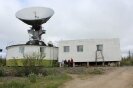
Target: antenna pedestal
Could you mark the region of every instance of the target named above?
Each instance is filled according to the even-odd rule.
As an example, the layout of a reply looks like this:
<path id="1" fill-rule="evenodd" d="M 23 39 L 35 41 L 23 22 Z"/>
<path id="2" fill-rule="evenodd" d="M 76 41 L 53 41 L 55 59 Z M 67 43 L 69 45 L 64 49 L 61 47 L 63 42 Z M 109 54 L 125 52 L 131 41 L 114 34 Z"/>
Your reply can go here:
<path id="1" fill-rule="evenodd" d="M 25 44 L 38 45 L 46 45 L 42 40 L 41 42 L 41 37 L 43 33 L 44 35 L 46 30 L 43 30 L 41 26 L 40 25 L 38 26 L 31 26 L 33 27 L 29 30 L 28 31 L 28 32 L 30 36 L 30 40 Z"/>

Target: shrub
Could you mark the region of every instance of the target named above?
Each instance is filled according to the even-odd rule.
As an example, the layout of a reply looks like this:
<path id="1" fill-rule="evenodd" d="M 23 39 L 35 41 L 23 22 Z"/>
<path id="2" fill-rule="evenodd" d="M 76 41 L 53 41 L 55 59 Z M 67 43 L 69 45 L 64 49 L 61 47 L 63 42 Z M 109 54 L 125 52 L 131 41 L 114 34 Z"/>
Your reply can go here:
<path id="1" fill-rule="evenodd" d="M 89 73 L 90 74 L 103 74 L 104 73 L 103 69 L 97 68 L 92 69 Z"/>
<path id="2" fill-rule="evenodd" d="M 23 76 L 27 76 L 25 74 L 24 68 L 22 67 L 16 67 L 14 68 L 16 72 L 15 76 L 19 76 L 19 77 Z"/>
<path id="3" fill-rule="evenodd" d="M 1 66 L 0 71 L 0 77 L 5 75 L 5 72 L 3 68 Z"/>
<path id="4" fill-rule="evenodd" d="M 1 58 L 0 59 L 0 66 L 5 66 L 6 64 L 6 59 L 4 58 L 5 59 Z"/>
<path id="5" fill-rule="evenodd" d="M 24 55 L 23 60 L 24 58 L 23 62 L 23 66 L 43 66 L 43 62 L 42 64 L 44 57 L 45 59 L 45 54 L 40 54 L 34 53 L 31 55 Z"/>
<path id="6" fill-rule="evenodd" d="M 37 71 L 36 67 L 32 66 L 28 67 L 30 66 L 24 67 L 26 66 L 22 67 L 22 70 L 25 76 L 27 76 L 31 73 L 37 74 L 37 72 L 36 69 Z"/>
<path id="7" fill-rule="evenodd" d="M 17 69 L 15 66 L 16 72 L 16 76 L 27 76 L 31 73 L 33 73 L 37 75 L 39 74 L 43 74 L 42 71 L 40 71 L 42 67 L 30 66 L 25 66 L 21 67 L 17 67 Z"/>
<path id="8" fill-rule="evenodd" d="M 86 73 L 86 69 L 83 67 L 76 67 L 72 68 L 64 68 L 65 71 L 70 74 L 85 74 Z"/>
<path id="9" fill-rule="evenodd" d="M 46 71 L 48 75 L 57 75 L 61 73 L 58 69 L 54 68 L 47 68 Z"/>
<path id="10" fill-rule="evenodd" d="M 6 76 L 16 76 L 17 72 L 13 67 L 3 67 L 5 75 Z"/>
<path id="11" fill-rule="evenodd" d="M 37 78 L 36 74 L 32 73 L 31 74 L 30 73 L 28 77 L 31 83 L 35 83 Z"/>
<path id="12" fill-rule="evenodd" d="M 43 76 L 47 76 L 48 74 L 47 70 L 45 69 L 39 69 L 38 73 L 39 71 L 39 74 L 42 74 Z"/>
<path id="13" fill-rule="evenodd" d="M 133 58 L 124 58 L 126 59 L 122 59 L 121 64 L 123 66 L 132 66 L 133 64 Z"/>

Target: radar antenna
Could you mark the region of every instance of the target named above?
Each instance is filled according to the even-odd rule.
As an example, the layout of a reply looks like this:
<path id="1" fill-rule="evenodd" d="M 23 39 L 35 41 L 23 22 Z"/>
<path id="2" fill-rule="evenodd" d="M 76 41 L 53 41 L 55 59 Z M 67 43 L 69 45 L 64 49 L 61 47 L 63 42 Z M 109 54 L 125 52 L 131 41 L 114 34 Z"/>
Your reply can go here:
<path id="1" fill-rule="evenodd" d="M 26 8 L 21 10 L 16 13 L 16 17 L 20 20 L 27 24 L 32 26 L 28 31 L 29 35 L 30 35 L 32 36 L 28 39 L 30 39 L 26 44 L 41 45 L 46 45 L 41 39 L 42 34 L 45 34 L 46 30 L 43 30 L 42 25 L 42 24 L 47 22 L 52 16 L 54 13 L 54 11 L 52 9 L 44 7 L 29 7 L 31 8 Z"/>

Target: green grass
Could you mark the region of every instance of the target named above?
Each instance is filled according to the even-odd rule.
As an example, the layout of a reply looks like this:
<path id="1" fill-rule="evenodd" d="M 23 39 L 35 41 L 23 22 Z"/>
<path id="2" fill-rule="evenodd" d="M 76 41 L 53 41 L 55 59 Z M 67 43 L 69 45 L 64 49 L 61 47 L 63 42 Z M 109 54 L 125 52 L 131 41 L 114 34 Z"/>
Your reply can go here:
<path id="1" fill-rule="evenodd" d="M 37 77 L 37 79 L 36 83 L 31 83 L 28 79 L 27 77 L 16 77 L 18 78 L 14 77 L 9 78 L 7 77 L 1 77 L 0 80 L 0 88 L 58 88 L 60 86 L 66 81 L 71 79 L 71 77 L 65 74 L 61 74 L 59 75 L 51 75 L 44 77 Z"/>
<path id="2" fill-rule="evenodd" d="M 32 73 L 27 76 L 25 75 L 21 75 L 22 72 L 23 74 L 24 69 L 23 71 L 23 67 L 3 67 L 4 71 L 4 76 L 1 76 L 0 79 L 0 88 L 57 88 L 62 85 L 62 84 L 68 80 L 72 79 L 71 78 L 71 77 L 65 74 L 65 72 L 59 68 L 41 68 L 41 71 L 38 72 L 38 74 L 34 74 Z M 18 74 L 22 76 L 20 76 L 18 78 Z M 39 67 L 38 69 L 40 69 Z M 17 73 L 18 72 L 20 73 Z M 47 74 L 44 74 L 45 73 Z"/>
<path id="3" fill-rule="evenodd" d="M 0 77 L 0 88 L 26 88 L 27 84 L 29 84 L 29 82 L 25 79 L 27 78 L 22 77 L 24 78 L 20 77 L 22 78 L 14 77 Z"/>
<path id="4" fill-rule="evenodd" d="M 26 83 L 19 82 L 15 81 L 10 81 L 12 82 L 4 83 L 0 86 L 0 88 L 26 88 Z"/>
<path id="5" fill-rule="evenodd" d="M 6 60 L 6 66 L 23 66 L 23 63 L 24 59 L 8 59 L 10 60 Z M 42 62 L 42 66 L 47 67 L 52 67 L 56 65 L 57 66 L 56 62 L 58 61 L 54 60 L 43 60 Z"/>
<path id="6" fill-rule="evenodd" d="M 63 74 L 60 75 L 50 75 L 45 77 L 38 80 L 38 82 L 30 86 L 30 88 L 57 88 L 61 85 L 68 80 L 69 80 L 72 78 L 67 75 Z"/>

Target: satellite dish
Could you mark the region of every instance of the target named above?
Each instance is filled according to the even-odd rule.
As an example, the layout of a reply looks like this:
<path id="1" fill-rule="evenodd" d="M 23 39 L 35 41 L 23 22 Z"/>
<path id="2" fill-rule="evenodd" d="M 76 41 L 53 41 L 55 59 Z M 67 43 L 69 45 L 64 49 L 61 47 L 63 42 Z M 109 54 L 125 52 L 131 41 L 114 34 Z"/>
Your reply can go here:
<path id="1" fill-rule="evenodd" d="M 35 26 L 36 25 L 40 25 L 47 22 L 52 16 L 54 13 L 54 11 L 52 9 L 44 7 L 32 7 L 28 8 L 25 8 L 21 10 L 16 13 L 16 17 L 25 23 L 29 25 Z"/>
<path id="2" fill-rule="evenodd" d="M 28 31 L 28 32 L 31 36 L 30 37 L 30 41 L 29 41 L 25 44 L 38 45 L 46 45 L 42 40 L 41 42 L 41 38 L 42 34 L 45 34 L 45 29 L 44 31 L 41 25 L 42 25 L 42 24 L 47 22 L 52 16 L 54 13 L 54 11 L 52 9 L 44 7 L 32 7 L 28 8 L 25 8 L 21 10 L 16 13 L 16 17 L 25 23 L 32 26 Z"/>

